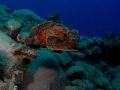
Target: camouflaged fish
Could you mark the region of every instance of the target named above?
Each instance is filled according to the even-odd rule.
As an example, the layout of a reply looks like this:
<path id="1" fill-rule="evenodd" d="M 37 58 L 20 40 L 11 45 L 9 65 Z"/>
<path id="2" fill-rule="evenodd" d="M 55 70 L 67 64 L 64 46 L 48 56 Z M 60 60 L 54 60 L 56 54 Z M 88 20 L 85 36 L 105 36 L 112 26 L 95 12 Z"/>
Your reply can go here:
<path id="1" fill-rule="evenodd" d="M 32 28 L 28 37 L 20 35 L 20 33 L 17 37 L 17 40 L 20 42 L 26 43 L 27 45 L 43 47 L 47 47 L 49 49 L 53 51 L 76 51 L 77 49 L 78 41 L 79 37 L 78 36 L 76 32 L 75 34 L 75 32 L 68 29 L 68 28 L 61 24 L 49 21 L 45 21 L 47 22 L 43 22 L 42 24 L 39 24 Z"/>

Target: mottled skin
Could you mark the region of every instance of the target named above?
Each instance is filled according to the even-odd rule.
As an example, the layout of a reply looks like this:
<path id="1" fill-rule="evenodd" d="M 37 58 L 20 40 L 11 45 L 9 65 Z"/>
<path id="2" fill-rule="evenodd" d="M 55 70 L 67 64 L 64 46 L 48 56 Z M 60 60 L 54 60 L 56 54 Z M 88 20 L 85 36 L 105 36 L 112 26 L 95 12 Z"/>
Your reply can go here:
<path id="1" fill-rule="evenodd" d="M 51 50 L 60 51 L 58 50 L 63 51 L 75 51 L 77 49 L 78 39 L 79 39 L 77 33 L 74 32 L 69 30 L 69 29 L 61 24 L 55 23 L 56 22 L 47 21 L 32 28 L 28 37 L 27 37 L 20 35 L 17 36 L 17 40 L 21 42 L 26 43 L 28 45 L 32 45 L 42 47 L 46 47 Z"/>

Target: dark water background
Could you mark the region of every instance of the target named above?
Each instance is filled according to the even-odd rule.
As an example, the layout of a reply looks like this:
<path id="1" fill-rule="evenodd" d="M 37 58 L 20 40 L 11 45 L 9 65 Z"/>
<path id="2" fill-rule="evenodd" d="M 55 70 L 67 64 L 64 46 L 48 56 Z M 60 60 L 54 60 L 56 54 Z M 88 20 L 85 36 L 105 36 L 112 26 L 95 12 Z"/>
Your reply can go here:
<path id="1" fill-rule="evenodd" d="M 97 37 L 95 36 L 104 36 L 106 32 L 114 32 L 119 35 L 120 35 L 120 0 L 0 0 L 0 4 L 1 4 L 5 5 L 13 9 L 22 9 L 27 8 L 25 9 L 30 9 L 37 14 L 43 18 L 45 18 L 51 13 L 56 11 L 60 13 L 64 22 L 65 25 L 75 29 L 78 29 L 81 35 Z"/>

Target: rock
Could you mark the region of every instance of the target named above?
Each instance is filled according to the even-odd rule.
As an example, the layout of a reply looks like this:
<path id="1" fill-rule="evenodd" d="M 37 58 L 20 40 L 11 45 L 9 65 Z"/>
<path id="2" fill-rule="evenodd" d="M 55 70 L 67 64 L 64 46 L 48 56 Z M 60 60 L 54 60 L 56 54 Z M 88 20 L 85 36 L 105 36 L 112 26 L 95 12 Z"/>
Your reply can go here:
<path id="1" fill-rule="evenodd" d="M 84 52 L 86 56 L 86 59 L 93 61 L 95 61 L 99 59 L 101 59 L 102 53 L 102 51 L 100 47 L 98 46 L 94 46 L 89 49 L 86 49 Z"/>
<path id="2" fill-rule="evenodd" d="M 114 87 L 118 90 L 120 89 L 120 77 L 117 77 L 112 83 Z"/>
<path id="3" fill-rule="evenodd" d="M 23 72 L 21 70 L 17 70 L 13 72 L 12 75 L 12 79 L 11 77 L 12 80 L 10 81 L 14 81 L 15 84 L 20 85 L 22 82 L 23 84 Z"/>
<path id="4" fill-rule="evenodd" d="M 95 46 L 91 48 L 89 54 L 90 55 L 97 56 L 95 55 L 101 54 L 101 48 L 99 46 Z"/>
<path id="5" fill-rule="evenodd" d="M 115 69 L 116 73 L 115 71 L 116 77 L 112 82 L 113 86 L 116 87 L 117 90 L 119 90 L 120 88 L 120 66 L 116 67 Z"/>
<path id="6" fill-rule="evenodd" d="M 39 68 L 35 74 L 34 75 L 34 81 L 29 85 L 27 90 L 64 90 L 65 88 L 65 84 L 64 79 L 60 76 L 54 71 L 50 69 L 44 68 Z"/>
<path id="7" fill-rule="evenodd" d="M 84 67 L 80 66 L 72 66 L 69 68 L 68 69 L 66 72 L 66 74 L 69 80 L 82 79 L 84 79 L 88 77 L 88 75 Z"/>
<path id="8" fill-rule="evenodd" d="M 2 15 L 6 15 L 11 14 L 9 13 L 13 11 L 7 7 L 3 5 L 0 5 L 0 14 Z"/>
<path id="9" fill-rule="evenodd" d="M 0 90 L 7 90 L 7 84 L 3 82 L 0 80 Z"/>
<path id="10" fill-rule="evenodd" d="M 5 74 L 5 71 L 4 71 L 5 70 L 5 66 L 4 66 L 5 64 L 3 64 L 5 61 L 2 61 L 0 60 L 0 79 L 1 81 L 4 81 L 4 77 L 6 77 L 4 75 Z M 1 59 L 1 58 L 0 58 Z"/>
<path id="11" fill-rule="evenodd" d="M 97 38 L 91 38 L 85 37 L 81 37 L 80 41 L 79 48 L 83 49 L 87 49 L 93 46 L 99 45 L 101 43 L 101 39 Z"/>
<path id="12" fill-rule="evenodd" d="M 75 80 L 73 80 L 72 83 L 73 85 L 78 86 L 80 86 L 78 87 L 82 90 L 96 90 L 95 87 L 89 80 L 85 79 L 81 80 L 77 79 Z"/>
<path id="13" fill-rule="evenodd" d="M 12 53 L 14 49 L 15 49 L 22 46 L 23 45 L 19 44 L 12 39 L 5 33 L 0 31 L 0 65 L 1 63 L 4 67 L 5 65 L 5 74 L 6 72 L 9 76 L 12 70 L 13 71 L 17 69 L 19 69 L 17 68 L 21 65 L 23 67 L 21 64 L 22 62 L 21 58 L 22 59 L 24 58 L 20 57 L 15 56 L 17 55 L 13 55 L 13 53 Z M 30 53 L 29 51 L 28 53 Z"/>
<path id="14" fill-rule="evenodd" d="M 103 89 L 107 90 L 105 89 L 110 90 L 114 90 L 113 85 L 109 82 L 110 81 L 105 78 L 101 77 L 99 77 L 96 81 L 95 83 L 97 88 Z"/>
<path id="15" fill-rule="evenodd" d="M 66 86 L 65 90 L 82 90 L 78 87 L 80 86 Z"/>
<path id="16" fill-rule="evenodd" d="M 24 21 L 26 19 L 30 21 L 41 21 L 42 19 L 31 11 L 27 9 L 23 9 L 19 10 L 15 10 L 13 13 L 13 15 L 14 15 L 18 17 L 21 17 Z"/>
<path id="17" fill-rule="evenodd" d="M 6 28 L 7 28 L 12 31 L 14 31 L 21 28 L 22 25 L 20 21 L 16 19 L 12 19 L 8 20 L 5 24 Z"/>
<path id="18" fill-rule="evenodd" d="M 120 64 L 120 61 L 117 59 L 120 59 L 119 55 L 120 56 L 119 50 L 120 52 L 120 37 L 115 36 L 110 38 L 109 36 L 109 38 L 104 40 L 104 43 L 102 48 L 103 52 L 102 54 L 104 55 L 104 58 L 106 58 L 108 63 L 112 66 L 116 66 Z"/>
<path id="19" fill-rule="evenodd" d="M 17 36 L 21 29 L 22 25 L 20 21 L 16 19 L 12 19 L 8 20 L 5 24 L 5 28 L 7 29 L 7 33 L 12 37 L 16 39 Z"/>
<path id="20" fill-rule="evenodd" d="M 4 22 L 8 21 L 10 18 L 10 16 L 8 15 L 2 15 L 1 13 L 0 17 L 0 21 L 3 25 L 4 23 Z"/>
<path id="21" fill-rule="evenodd" d="M 104 76 L 104 74 L 93 66 L 83 62 L 79 61 L 80 62 L 76 62 L 74 63 L 76 64 L 71 67 L 66 71 L 66 76 L 67 74 L 68 79 L 73 80 L 78 79 L 82 80 L 80 79 L 88 79 L 92 84 L 93 82 L 93 86 L 94 85 L 100 86 L 99 85 L 103 87 L 101 88 L 105 88 L 105 87 L 109 90 L 109 88 L 111 84 L 107 78 L 107 77 Z M 101 80 L 103 81 L 100 81 Z M 106 84 L 103 84 L 104 83 Z"/>
<path id="22" fill-rule="evenodd" d="M 7 52 L 9 48 L 10 48 L 12 44 L 17 44 L 14 40 L 10 38 L 7 34 L 1 31 L 0 32 L 0 50 L 3 50 Z"/>
<path id="23" fill-rule="evenodd" d="M 0 30 L 2 31 L 4 27 L 4 23 L 0 22 Z"/>
<path id="24" fill-rule="evenodd" d="M 71 61 L 72 63 L 72 58 L 70 56 L 67 52 L 65 52 L 55 55 L 57 56 L 59 61 L 62 65 L 66 65 L 70 64 Z"/>
<path id="25" fill-rule="evenodd" d="M 0 68 L 1 72 L 5 71 L 7 69 L 8 65 L 10 63 L 9 59 L 10 61 L 11 59 L 6 51 L 2 50 L 1 51 L 1 46 L 0 48 Z M 0 75 L 0 77 L 3 77 L 1 75 L 3 75 L 5 72 Z"/>
<path id="26" fill-rule="evenodd" d="M 22 23 L 22 27 L 20 33 L 20 34 L 25 35 L 26 34 L 27 36 L 33 26 L 37 26 L 36 25 L 43 22 L 44 20 L 37 15 L 31 11 L 27 9 L 23 9 L 21 10 L 15 10 L 11 15 L 12 18 L 17 19 Z"/>
<path id="27" fill-rule="evenodd" d="M 85 53 L 81 52 L 70 52 L 69 55 L 71 56 L 72 60 L 77 61 L 84 60 L 86 57 Z"/>
<path id="28" fill-rule="evenodd" d="M 36 70 L 40 67 L 44 67 L 52 69 L 63 74 L 65 73 L 63 71 L 59 64 L 58 59 L 55 54 L 55 53 L 48 50 L 49 49 L 42 48 L 41 49 L 37 51 L 37 55 L 35 59 L 34 57 L 31 61 L 30 68 L 29 66 L 29 71 L 32 73 L 36 72 Z"/>
<path id="29" fill-rule="evenodd" d="M 43 48 L 41 48 L 41 49 L 37 51 L 37 55 L 36 58 L 34 58 L 32 59 L 30 64 L 29 67 L 29 72 L 34 73 L 39 69 L 37 68 L 43 67 L 48 68 L 54 70 L 59 73 L 59 74 L 65 78 L 66 78 L 65 71 L 64 73 L 62 66 L 61 68 L 60 64 L 58 60 L 58 57 L 56 57 L 56 53 L 52 52 L 47 49 Z"/>

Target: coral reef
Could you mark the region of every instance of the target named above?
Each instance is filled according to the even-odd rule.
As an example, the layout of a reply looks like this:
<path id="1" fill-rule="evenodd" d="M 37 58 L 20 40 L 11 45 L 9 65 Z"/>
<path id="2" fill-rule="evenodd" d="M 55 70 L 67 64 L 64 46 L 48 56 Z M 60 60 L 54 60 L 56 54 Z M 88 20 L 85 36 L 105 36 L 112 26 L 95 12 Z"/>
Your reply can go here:
<path id="1" fill-rule="evenodd" d="M 22 25 L 22 28 L 20 28 L 20 34 L 24 34 L 25 35 L 29 33 L 27 33 L 31 28 L 32 27 L 44 21 L 43 19 L 42 19 L 31 11 L 26 9 L 19 10 L 15 10 L 15 11 L 8 8 L 6 6 L 0 5 L 0 29 L 6 31 L 7 30 L 8 32 L 9 28 L 6 29 L 5 27 L 10 27 L 8 26 L 7 26 L 4 24 L 10 20 L 14 21 L 13 20 L 15 21 L 14 25 L 15 24 L 15 26 L 13 25 L 11 25 L 15 27 L 13 27 L 11 28 L 19 27 L 19 26 L 18 23 Z M 16 26 L 17 24 L 18 26 Z"/>
<path id="2" fill-rule="evenodd" d="M 103 38 L 92 38 L 84 36 L 80 36 L 79 40 L 77 34 L 72 31 L 68 28 L 61 24 L 57 22 L 46 21 L 42 19 L 31 11 L 26 9 L 22 10 L 14 10 L 16 11 L 10 9 L 5 6 L 1 5 L 0 8 L 0 90 L 119 90 L 120 88 L 120 50 L 120 37 L 113 34 L 114 33 L 109 33 Z M 57 53 L 55 50 L 63 48 L 62 52 L 58 51 Z M 32 46 L 29 44 L 36 45 L 42 45 L 38 47 Z M 78 49 L 75 52 L 71 49 Z M 66 52 L 67 50 L 69 47 L 70 51 Z M 52 20 L 56 19 L 54 16 Z M 33 41 L 30 40 L 33 39 Z"/>

